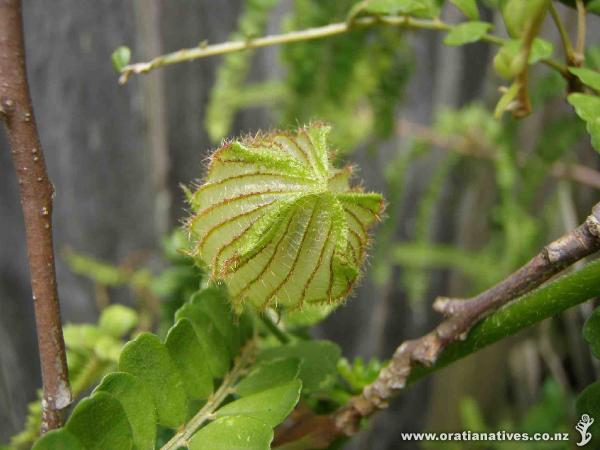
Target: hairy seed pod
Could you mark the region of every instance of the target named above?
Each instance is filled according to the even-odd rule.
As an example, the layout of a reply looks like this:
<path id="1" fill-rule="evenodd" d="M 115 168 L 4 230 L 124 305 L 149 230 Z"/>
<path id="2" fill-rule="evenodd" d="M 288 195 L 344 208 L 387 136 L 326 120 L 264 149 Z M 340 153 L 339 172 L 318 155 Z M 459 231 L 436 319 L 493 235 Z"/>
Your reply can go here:
<path id="1" fill-rule="evenodd" d="M 189 199 L 193 213 L 187 225 L 194 241 L 193 256 L 209 265 L 212 278 L 225 281 L 237 311 L 249 302 L 260 310 L 270 306 L 283 306 L 289 309 L 296 309 L 310 303 L 338 304 L 347 296 L 358 276 L 368 242 L 368 228 L 378 219 L 384 205 L 380 194 L 362 192 L 360 188 L 350 188 L 351 167 L 338 169 L 331 166 L 332 155 L 326 140 L 330 127 L 313 123 L 294 132 L 274 132 L 225 143 L 212 154 L 205 181 Z"/>

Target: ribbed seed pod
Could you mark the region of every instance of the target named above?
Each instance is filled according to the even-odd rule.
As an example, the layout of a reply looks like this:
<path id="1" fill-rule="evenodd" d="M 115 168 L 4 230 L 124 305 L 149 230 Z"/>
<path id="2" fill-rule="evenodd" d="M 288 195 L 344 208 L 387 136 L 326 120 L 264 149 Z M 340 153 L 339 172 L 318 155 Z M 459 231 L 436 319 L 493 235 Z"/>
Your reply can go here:
<path id="1" fill-rule="evenodd" d="M 213 278 L 223 280 L 227 285 L 236 310 L 249 302 L 259 309 L 280 305 L 293 310 L 309 303 L 339 303 L 347 296 L 358 276 L 368 242 L 368 228 L 378 219 L 384 205 L 380 194 L 362 192 L 360 188 L 350 188 L 351 167 L 337 169 L 331 166 L 331 155 L 326 142 L 330 127 L 320 124 L 313 124 L 299 129 L 295 133 L 275 132 L 225 143 L 212 154 L 205 181 L 191 197 L 190 203 L 193 213 L 187 225 L 194 242 L 194 257 L 207 263 Z"/>

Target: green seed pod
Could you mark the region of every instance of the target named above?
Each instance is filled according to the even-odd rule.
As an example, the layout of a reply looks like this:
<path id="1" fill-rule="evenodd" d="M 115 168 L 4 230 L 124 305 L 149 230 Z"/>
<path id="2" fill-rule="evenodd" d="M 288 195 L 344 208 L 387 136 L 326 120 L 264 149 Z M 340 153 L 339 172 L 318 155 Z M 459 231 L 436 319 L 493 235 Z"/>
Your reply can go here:
<path id="1" fill-rule="evenodd" d="M 189 199 L 193 213 L 187 225 L 194 242 L 193 257 L 209 265 L 212 278 L 223 280 L 228 287 L 232 301 L 238 311 L 248 302 L 260 310 L 272 306 L 283 306 L 289 309 L 301 308 L 305 304 L 323 303 L 338 304 L 348 295 L 359 274 L 369 239 L 368 228 L 378 220 L 383 208 L 383 200 L 379 194 L 362 192 L 360 188 L 350 188 L 351 167 L 338 169 L 331 166 L 332 154 L 328 147 L 327 138 L 330 128 L 321 124 L 312 124 L 293 133 L 274 132 L 225 143 L 212 155 L 205 181 Z"/>

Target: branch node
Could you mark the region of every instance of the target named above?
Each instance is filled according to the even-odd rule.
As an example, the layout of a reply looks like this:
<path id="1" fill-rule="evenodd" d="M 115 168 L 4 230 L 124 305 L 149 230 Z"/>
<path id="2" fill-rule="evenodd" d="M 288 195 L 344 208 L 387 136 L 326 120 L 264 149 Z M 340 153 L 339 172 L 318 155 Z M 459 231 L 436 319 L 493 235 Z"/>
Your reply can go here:
<path id="1" fill-rule="evenodd" d="M 599 238 L 600 238 L 600 222 L 594 213 L 597 211 L 594 211 L 593 215 L 588 216 L 585 222 L 588 230 L 594 237 Z"/>

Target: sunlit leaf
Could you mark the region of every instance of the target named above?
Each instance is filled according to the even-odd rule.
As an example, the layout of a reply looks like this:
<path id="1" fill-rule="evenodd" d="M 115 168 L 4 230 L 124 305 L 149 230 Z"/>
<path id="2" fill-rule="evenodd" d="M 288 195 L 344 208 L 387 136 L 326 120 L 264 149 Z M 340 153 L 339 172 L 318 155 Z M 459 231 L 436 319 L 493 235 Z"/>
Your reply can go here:
<path id="1" fill-rule="evenodd" d="M 103 392 L 97 392 L 91 396 L 80 401 L 73 411 L 66 425 L 68 432 L 75 436 L 86 450 L 105 450 L 109 449 L 120 450 L 128 450 L 133 448 L 133 436 L 127 417 L 121 404 L 110 394 Z"/>
<path id="2" fill-rule="evenodd" d="M 185 421 L 187 410 L 187 401 L 180 373 L 166 348 L 155 335 L 148 333 L 143 333 L 124 347 L 119 362 L 119 370 L 134 375 L 143 382 L 153 399 L 157 409 L 159 423 L 168 427 L 177 427 Z"/>
<path id="3" fill-rule="evenodd" d="M 133 445 L 132 449 L 141 450 L 154 448 L 156 437 L 156 432 L 157 414 L 155 405 L 150 394 L 145 387 L 142 381 L 130 374 L 123 372 L 115 372 L 105 376 L 94 392 L 106 392 L 115 398 L 121 405 L 127 417 L 132 433 Z"/>
<path id="4" fill-rule="evenodd" d="M 272 428 L 257 420 L 246 416 L 232 416 L 218 419 L 198 431 L 191 439 L 189 445 L 189 450 L 269 450 L 273 435 Z"/>
<path id="5" fill-rule="evenodd" d="M 474 22 L 466 22 L 453 27 L 451 31 L 446 36 L 443 42 L 447 45 L 454 46 L 458 46 L 479 41 L 488 31 L 493 26 L 490 23 L 473 21 Z"/>
<path id="6" fill-rule="evenodd" d="M 236 400 L 224 406 L 215 412 L 215 416 L 219 418 L 224 417 L 241 415 L 251 417 L 269 426 L 274 427 L 280 423 L 291 413 L 299 399 L 302 384 L 300 380 L 295 380 L 286 384 L 256 393 Z"/>

